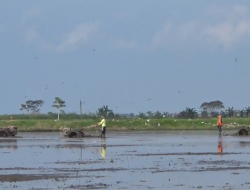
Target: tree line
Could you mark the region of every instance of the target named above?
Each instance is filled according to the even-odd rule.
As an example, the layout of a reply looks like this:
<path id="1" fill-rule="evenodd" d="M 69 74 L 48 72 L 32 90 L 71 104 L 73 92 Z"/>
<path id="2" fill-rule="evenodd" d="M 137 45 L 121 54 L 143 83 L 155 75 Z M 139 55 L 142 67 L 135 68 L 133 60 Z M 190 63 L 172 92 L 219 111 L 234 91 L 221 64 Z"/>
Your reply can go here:
<path id="1" fill-rule="evenodd" d="M 201 111 L 200 113 L 194 108 L 187 107 L 183 110 L 178 113 L 162 112 L 158 111 L 154 112 L 150 111 L 144 112 L 140 112 L 137 114 L 132 113 L 126 114 L 122 114 L 116 113 L 106 105 L 104 105 L 97 109 L 96 113 L 92 113 L 86 114 L 81 115 L 81 118 L 96 118 L 102 116 L 109 118 L 117 119 L 122 118 L 133 118 L 148 119 L 152 118 L 156 119 L 165 118 L 186 118 L 188 119 L 217 117 L 219 114 L 223 117 L 250 117 L 250 106 L 244 108 L 240 110 L 235 109 L 232 107 L 225 108 L 221 101 L 217 100 L 217 101 L 206 102 L 202 103 L 200 107 Z M 26 104 L 21 104 L 20 110 L 25 110 L 29 114 L 40 114 L 41 108 L 45 102 L 42 100 L 29 100 L 24 103 Z M 65 111 L 61 108 L 66 107 L 65 101 L 56 96 L 52 106 L 57 109 L 57 120 L 59 120 L 61 114 L 65 119 L 66 115 Z M 73 113 L 67 113 L 72 118 L 79 118 L 79 114 Z M 47 115 L 56 115 L 52 112 L 48 112 Z"/>

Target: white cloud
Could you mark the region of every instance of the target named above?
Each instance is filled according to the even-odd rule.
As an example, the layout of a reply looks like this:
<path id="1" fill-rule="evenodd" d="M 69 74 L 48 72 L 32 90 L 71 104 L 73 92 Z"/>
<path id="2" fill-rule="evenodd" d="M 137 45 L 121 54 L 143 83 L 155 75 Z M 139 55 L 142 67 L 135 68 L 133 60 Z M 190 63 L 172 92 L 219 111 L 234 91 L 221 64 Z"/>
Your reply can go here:
<path id="1" fill-rule="evenodd" d="M 73 30 L 68 34 L 66 35 L 61 44 L 60 44 L 53 49 L 60 50 L 65 50 L 74 46 L 80 43 L 86 42 L 86 41 L 90 40 L 98 29 L 100 25 L 99 21 L 94 23 L 87 23 L 76 26 L 74 30 Z"/>
<path id="2" fill-rule="evenodd" d="M 86 42 L 92 39 L 94 36 L 100 25 L 100 23 L 96 22 L 92 23 L 86 23 L 77 25 L 74 29 L 67 34 L 66 33 L 62 39 L 61 43 L 57 43 L 59 45 L 53 44 L 43 39 L 42 37 L 37 31 L 34 26 L 29 28 L 25 30 L 25 40 L 30 43 L 35 43 L 39 44 L 42 48 L 57 51 L 64 51 L 72 48 L 79 44 Z"/>
<path id="3" fill-rule="evenodd" d="M 130 41 L 132 40 L 125 41 L 123 40 L 118 42 L 118 47 L 128 48 L 129 49 L 133 48 L 137 48 L 149 50 L 153 50 L 164 47 L 165 48 L 175 49 L 179 49 L 192 48 L 192 46 L 195 48 L 205 48 L 217 45 L 221 45 L 225 48 L 231 48 L 235 44 L 243 41 L 249 39 L 250 35 L 250 21 L 248 13 L 248 8 L 244 6 L 236 6 L 228 8 L 208 8 L 206 11 L 211 18 L 208 18 L 207 15 L 201 15 L 201 17 L 185 22 L 181 22 L 177 23 L 172 20 L 169 20 L 162 24 L 162 26 L 155 32 L 150 41 L 150 37 L 148 37 L 148 42 L 146 46 L 136 40 Z"/>
<path id="4" fill-rule="evenodd" d="M 171 33 L 173 29 L 174 25 L 170 22 L 167 23 L 163 24 L 162 28 L 158 31 L 156 33 L 154 37 L 153 38 L 153 48 L 156 48 L 161 46 L 165 44 L 169 37 L 169 36 L 173 35 Z"/>
<path id="5" fill-rule="evenodd" d="M 148 49 L 155 49 L 163 47 L 167 47 L 172 49 L 175 48 L 185 48 L 184 44 L 189 43 L 193 43 L 200 40 L 201 36 L 200 29 L 201 31 L 201 26 L 195 21 L 191 21 L 184 23 L 176 24 L 170 21 L 167 21 L 169 22 L 163 24 L 161 28 L 157 31 L 152 40 L 152 44 L 148 46 L 147 50 Z"/>
<path id="6" fill-rule="evenodd" d="M 233 44 L 239 42 L 245 38 L 246 37 L 250 35 L 250 20 L 248 16 L 248 11 L 247 7 L 241 6 L 236 6 L 231 9 L 230 13 L 227 13 L 225 21 L 211 26 L 206 27 L 205 31 L 209 37 L 215 41 L 217 41 L 224 45 L 224 47 L 228 48 L 232 47 Z"/>
<path id="7" fill-rule="evenodd" d="M 149 39 L 147 45 L 143 45 L 141 44 L 136 40 L 120 40 L 116 42 L 116 47 L 120 48 L 133 49 L 153 50 L 164 47 L 171 48 L 181 47 L 183 42 L 186 41 L 186 42 L 195 41 L 191 38 L 197 37 L 195 38 L 199 38 L 198 31 L 199 31 L 198 27 L 199 27 L 197 23 L 195 21 L 191 21 L 186 23 L 182 23 L 178 25 L 172 22 L 172 21 L 168 21 L 164 23 L 163 23 L 160 29 L 153 35 L 152 39 L 148 38 Z"/>

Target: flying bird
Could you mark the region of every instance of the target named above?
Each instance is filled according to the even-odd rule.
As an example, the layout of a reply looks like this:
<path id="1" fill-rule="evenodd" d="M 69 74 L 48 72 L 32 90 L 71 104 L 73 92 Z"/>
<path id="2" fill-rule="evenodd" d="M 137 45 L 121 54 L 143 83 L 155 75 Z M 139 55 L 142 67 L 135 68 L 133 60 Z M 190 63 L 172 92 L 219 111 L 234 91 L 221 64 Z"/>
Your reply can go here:
<path id="1" fill-rule="evenodd" d="M 237 62 L 237 58 L 235 58 L 235 62 Z"/>

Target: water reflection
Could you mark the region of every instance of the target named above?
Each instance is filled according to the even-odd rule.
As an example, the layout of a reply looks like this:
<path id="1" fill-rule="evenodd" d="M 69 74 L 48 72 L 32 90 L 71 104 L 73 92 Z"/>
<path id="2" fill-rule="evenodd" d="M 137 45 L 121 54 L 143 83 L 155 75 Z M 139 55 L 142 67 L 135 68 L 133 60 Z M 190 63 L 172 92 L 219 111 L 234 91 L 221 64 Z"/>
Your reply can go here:
<path id="1" fill-rule="evenodd" d="M 101 140 L 101 149 L 100 153 L 103 159 L 107 158 L 106 157 L 106 139 L 104 138 L 102 139 Z"/>
<path id="2" fill-rule="evenodd" d="M 223 151 L 223 147 L 222 138 L 223 137 L 219 136 L 217 149 L 219 154 L 219 157 L 222 157 Z"/>
<path id="3" fill-rule="evenodd" d="M 239 142 L 241 147 L 249 147 L 250 146 L 250 142 L 248 141 L 241 141 Z"/>
<path id="4" fill-rule="evenodd" d="M 11 151 L 17 150 L 18 148 L 17 144 L 17 140 L 13 139 L 3 139 L 5 140 L 1 140 L 0 143 L 0 148 L 6 148 Z"/>

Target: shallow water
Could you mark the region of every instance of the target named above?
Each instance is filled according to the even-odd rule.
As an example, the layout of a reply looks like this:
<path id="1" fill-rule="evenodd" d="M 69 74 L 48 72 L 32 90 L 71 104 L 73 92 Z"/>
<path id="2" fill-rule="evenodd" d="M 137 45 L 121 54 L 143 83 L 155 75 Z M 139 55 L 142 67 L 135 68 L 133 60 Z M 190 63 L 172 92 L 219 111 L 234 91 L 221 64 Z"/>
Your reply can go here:
<path id="1" fill-rule="evenodd" d="M 250 189 L 250 183 L 249 177 L 250 171 L 250 137 L 235 137 L 225 136 L 219 137 L 217 131 L 160 131 L 156 132 L 108 132 L 106 139 L 95 138 L 81 139 L 71 139 L 63 138 L 61 133 L 18 133 L 23 139 L 0 139 L 0 182 L 0 189 L 72 189 L 177 189 Z M 221 153 L 219 152 L 221 147 L 223 148 Z"/>

